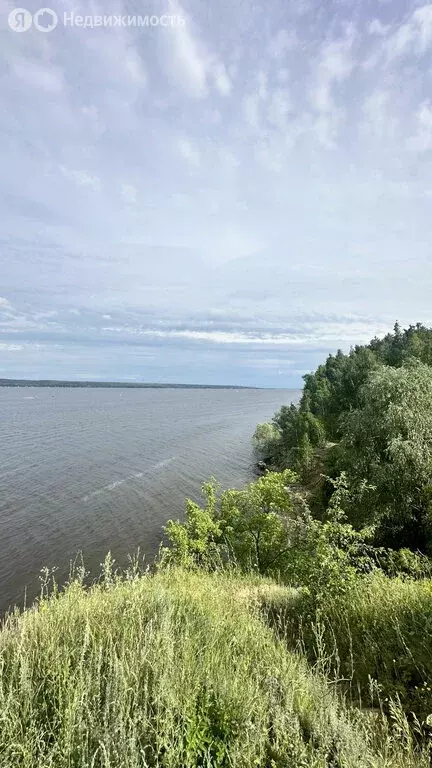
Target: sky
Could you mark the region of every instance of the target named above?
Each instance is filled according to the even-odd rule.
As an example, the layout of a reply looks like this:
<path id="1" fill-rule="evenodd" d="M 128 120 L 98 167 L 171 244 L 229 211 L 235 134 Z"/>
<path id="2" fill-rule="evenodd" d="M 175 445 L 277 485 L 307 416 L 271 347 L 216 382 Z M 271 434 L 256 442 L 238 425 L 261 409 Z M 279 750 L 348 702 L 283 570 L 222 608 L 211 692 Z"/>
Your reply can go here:
<path id="1" fill-rule="evenodd" d="M 365 342 L 401 323 L 432 322 L 432 4 L 397 0 L 222 0 L 96 1 L 51 3 L 59 22 L 50 32 L 40 23 L 20 32 L 7 24 L 14 3 L 0 0 L 0 377 L 169 382 L 294 387 L 331 352 Z M 122 16 L 122 24 L 71 25 L 72 16 Z M 123 25 L 123 17 L 153 16 L 152 26 Z M 25 0 L 27 10 L 34 15 L 41 5 Z"/>

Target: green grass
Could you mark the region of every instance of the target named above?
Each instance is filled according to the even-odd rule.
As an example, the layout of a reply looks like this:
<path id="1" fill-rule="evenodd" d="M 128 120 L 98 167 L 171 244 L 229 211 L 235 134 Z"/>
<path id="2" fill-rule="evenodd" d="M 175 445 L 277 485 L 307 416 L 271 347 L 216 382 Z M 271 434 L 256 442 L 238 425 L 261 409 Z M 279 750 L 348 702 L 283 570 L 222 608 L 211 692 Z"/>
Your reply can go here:
<path id="1" fill-rule="evenodd" d="M 113 577 L 107 569 L 104 582 L 86 590 L 78 581 L 42 600 L 33 609 L 10 616 L 0 634 L 0 765 L 9 768 L 142 768 L 149 766 L 168 768 L 222 767 L 232 768 L 427 768 L 429 758 L 414 749 L 409 729 L 401 713 L 397 732 L 391 732 L 384 720 L 350 712 L 322 675 L 311 670 L 303 658 L 289 650 L 264 621 L 260 605 L 268 601 L 296 602 L 296 594 L 262 579 L 242 578 L 226 574 L 205 575 L 175 569 L 144 576 Z"/>
<path id="2" fill-rule="evenodd" d="M 368 706 L 382 706 L 388 710 L 390 698 L 400 700 L 406 712 L 424 722 L 432 712 L 432 579 L 415 580 L 396 578 L 391 579 L 378 572 L 367 577 L 359 578 L 342 594 L 327 596 L 316 608 L 307 596 L 299 594 L 296 600 L 274 600 L 270 608 L 271 623 L 278 627 L 290 647 L 302 647 L 311 662 L 325 663 L 329 674 L 345 681 L 345 688 L 354 702 Z M 371 678 L 378 683 L 371 686 Z"/>

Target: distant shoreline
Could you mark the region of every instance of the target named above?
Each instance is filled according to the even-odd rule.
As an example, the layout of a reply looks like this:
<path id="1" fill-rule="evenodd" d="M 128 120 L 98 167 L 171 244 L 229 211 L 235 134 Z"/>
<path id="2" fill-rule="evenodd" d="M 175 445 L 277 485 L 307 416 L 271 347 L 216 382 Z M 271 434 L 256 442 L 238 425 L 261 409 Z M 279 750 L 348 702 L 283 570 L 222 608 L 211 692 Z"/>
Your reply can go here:
<path id="1" fill-rule="evenodd" d="M 253 389 L 260 389 L 259 387 L 235 385 L 188 384 L 154 383 L 150 383 L 83 381 L 43 380 L 0 379 L 0 387 L 42 387 L 85 388 L 125 388 L 134 389 L 141 388 L 164 389 L 226 389 L 233 390 L 244 389 L 248 390 Z"/>

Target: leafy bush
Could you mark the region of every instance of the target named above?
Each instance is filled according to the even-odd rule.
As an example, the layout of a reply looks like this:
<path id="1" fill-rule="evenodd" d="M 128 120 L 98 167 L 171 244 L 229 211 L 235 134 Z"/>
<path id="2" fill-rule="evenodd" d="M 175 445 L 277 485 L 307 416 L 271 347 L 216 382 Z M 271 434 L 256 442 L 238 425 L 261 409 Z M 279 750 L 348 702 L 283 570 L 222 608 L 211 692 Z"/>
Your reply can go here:
<path id="1" fill-rule="evenodd" d="M 377 565 L 374 550 L 363 535 L 344 522 L 340 504 L 343 491 L 343 479 L 335 482 L 335 490 L 329 511 L 330 517 L 324 522 L 314 520 L 304 500 L 292 487 L 297 478 L 289 469 L 281 473 L 267 473 L 241 490 L 227 490 L 218 497 L 215 483 L 206 483 L 202 489 L 207 503 L 202 508 L 193 502 L 187 501 L 185 522 L 169 521 L 165 529 L 170 543 L 162 552 L 162 562 L 189 567 L 202 567 L 213 569 L 223 566 L 274 577 L 292 586 L 306 586 L 314 594 L 345 590 L 357 573 L 368 572 Z"/>
<path id="2" fill-rule="evenodd" d="M 306 509 L 295 504 L 288 487 L 297 478 L 289 469 L 281 473 L 268 473 L 241 490 L 230 489 L 217 496 L 217 488 L 214 482 L 206 483 L 202 488 L 206 503 L 202 508 L 189 500 L 186 505 L 186 518 L 184 522 L 169 520 L 165 528 L 170 544 L 163 552 L 163 560 L 174 564 L 214 567 L 223 563 L 237 566 L 246 571 L 253 571 L 268 575 L 284 571 L 290 558 L 295 557 L 296 551 L 306 536 L 310 515 Z"/>
<path id="3" fill-rule="evenodd" d="M 271 423 L 262 423 L 257 425 L 256 429 L 253 436 L 254 448 L 259 458 L 270 464 L 274 461 L 278 451 L 278 445 L 280 441 L 280 434 L 275 425 Z"/>
<path id="4" fill-rule="evenodd" d="M 174 563 L 183 567 L 199 566 L 211 568 L 221 564 L 221 547 L 222 529 L 217 517 L 216 505 L 217 501 L 216 492 L 216 484 L 211 481 L 203 485 L 202 492 L 206 500 L 206 504 L 203 508 L 189 499 L 186 503 L 186 518 L 185 522 L 169 520 L 164 528 L 170 543 L 170 548 L 162 548 L 162 559 L 164 563 Z"/>
<path id="5" fill-rule="evenodd" d="M 312 414 L 308 408 L 292 404 L 288 406 L 283 406 L 275 415 L 271 424 L 259 424 L 255 432 L 254 437 L 255 447 L 258 453 L 271 467 L 280 468 L 290 468 L 301 475 L 310 469 L 314 456 L 314 449 L 324 444 L 324 430 L 319 420 Z"/>

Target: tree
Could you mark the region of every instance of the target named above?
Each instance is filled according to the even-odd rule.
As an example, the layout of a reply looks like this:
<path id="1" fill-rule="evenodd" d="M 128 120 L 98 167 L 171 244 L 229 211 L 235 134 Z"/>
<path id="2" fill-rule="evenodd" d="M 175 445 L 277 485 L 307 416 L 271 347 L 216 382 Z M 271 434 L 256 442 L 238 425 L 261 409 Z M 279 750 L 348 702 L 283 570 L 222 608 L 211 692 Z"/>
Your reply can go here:
<path id="1" fill-rule="evenodd" d="M 206 500 L 203 508 L 189 500 L 186 505 L 186 518 L 184 522 L 169 520 L 165 528 L 171 547 L 163 549 L 163 561 L 179 564 L 185 567 L 217 567 L 224 563 L 234 565 L 246 571 L 252 571 L 267 575 L 290 574 L 298 578 L 298 569 L 297 565 L 303 548 L 309 546 L 311 517 L 307 506 L 290 493 L 290 486 L 296 479 L 295 474 L 289 470 L 279 473 L 268 473 L 240 490 L 232 489 L 224 491 L 218 499 L 216 486 L 213 481 L 204 485 L 202 490 Z"/>
<path id="2" fill-rule="evenodd" d="M 294 505 L 289 486 L 296 480 L 296 476 L 288 469 L 281 473 L 267 473 L 241 490 L 228 490 L 222 495 L 219 522 L 232 560 L 244 569 L 257 571 L 262 574 L 274 575 L 287 570 L 287 561 L 293 556 L 295 548 L 299 544 L 310 516 L 307 508 Z"/>
<path id="3" fill-rule="evenodd" d="M 338 452 L 339 469 L 346 470 L 351 494 L 349 519 L 358 526 L 372 523 L 377 526 L 377 538 L 380 543 L 397 548 L 405 546 L 423 551 L 430 547 L 431 538 L 432 460 L 432 371 L 430 367 L 415 361 L 398 368 L 384 367 L 372 375 L 362 389 L 360 407 L 345 416 L 343 424 L 343 435 Z"/>
<path id="4" fill-rule="evenodd" d="M 162 550 L 162 562 L 167 563 L 174 563 L 187 568 L 197 566 L 213 568 L 220 561 L 219 544 L 222 532 L 216 517 L 217 487 L 215 481 L 211 481 L 202 485 L 202 492 L 207 504 L 202 508 L 190 499 L 186 500 L 186 518 L 185 522 L 169 520 L 164 529 L 171 546 Z"/>
<path id="5" fill-rule="evenodd" d="M 184 567 L 213 569 L 227 566 L 276 578 L 293 586 L 307 586 L 312 595 L 344 590 L 356 573 L 371 569 L 374 565 L 369 546 L 364 537 L 345 522 L 341 503 L 345 495 L 343 478 L 335 482 L 329 517 L 324 523 L 313 519 L 307 504 L 291 487 L 297 478 L 289 469 L 282 472 L 269 472 L 240 490 L 231 489 L 223 492 L 218 499 L 216 486 L 213 481 L 202 486 L 206 502 L 203 508 L 191 501 L 187 501 L 185 522 L 169 521 L 165 529 L 171 546 L 163 550 L 162 563 L 180 564 Z"/>
<path id="6" fill-rule="evenodd" d="M 267 463 L 271 463 L 276 457 L 280 440 L 280 434 L 274 423 L 262 423 L 257 425 L 253 438 L 254 446 L 257 455 Z"/>
<path id="7" fill-rule="evenodd" d="M 307 402 L 310 410 L 321 423 L 321 427 L 329 440 L 338 440 L 341 434 L 341 416 L 345 413 L 358 406 L 360 389 L 371 372 L 379 367 L 381 363 L 368 347 L 357 346 L 346 356 L 339 350 L 336 356 L 329 355 L 324 365 L 320 366 L 314 374 L 308 374 L 304 377 L 305 383 L 301 404 Z"/>

